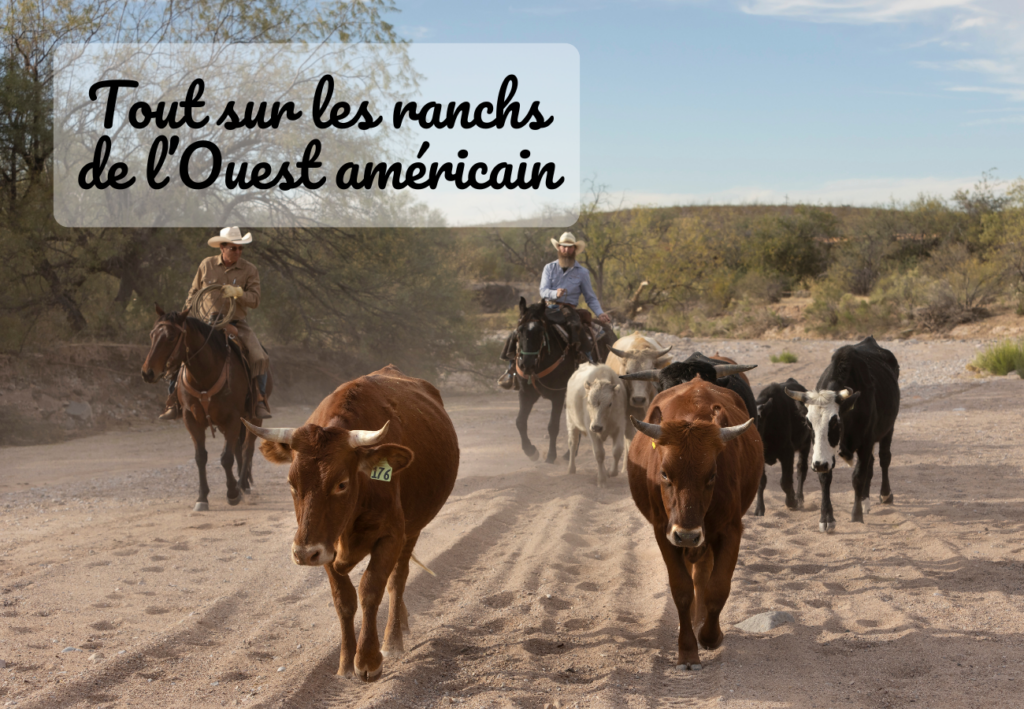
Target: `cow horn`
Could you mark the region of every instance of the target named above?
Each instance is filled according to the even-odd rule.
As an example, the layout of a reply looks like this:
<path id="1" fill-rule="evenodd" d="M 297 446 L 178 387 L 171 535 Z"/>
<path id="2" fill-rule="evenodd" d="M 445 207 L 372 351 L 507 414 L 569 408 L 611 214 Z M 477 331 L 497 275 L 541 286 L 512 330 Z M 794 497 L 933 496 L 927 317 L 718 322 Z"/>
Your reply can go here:
<path id="1" fill-rule="evenodd" d="M 785 387 L 785 393 L 791 398 L 802 403 L 807 403 L 807 392 L 795 391 Z"/>
<path id="2" fill-rule="evenodd" d="M 368 446 L 376 445 L 386 434 L 390 424 L 389 420 L 382 428 L 377 431 L 359 430 L 351 430 L 349 436 L 349 443 L 351 447 Z"/>
<path id="3" fill-rule="evenodd" d="M 660 380 L 660 370 L 655 369 L 651 369 L 624 375 L 620 375 L 620 379 L 627 380 L 652 381 L 656 382 Z"/>
<path id="4" fill-rule="evenodd" d="M 656 441 L 661 439 L 662 434 L 662 429 L 660 425 L 639 421 L 630 414 L 630 421 L 636 430 L 646 435 Z"/>
<path id="5" fill-rule="evenodd" d="M 714 367 L 718 377 L 722 377 L 747 371 L 756 367 L 758 365 L 728 364 L 716 364 Z"/>
<path id="6" fill-rule="evenodd" d="M 287 445 L 291 445 L 293 435 L 295 428 L 264 428 L 251 424 L 243 418 L 242 422 L 248 430 L 261 439 Z"/>
<path id="7" fill-rule="evenodd" d="M 617 349 L 613 347 L 609 347 L 609 352 L 624 360 L 630 358 L 630 353 L 625 352 Z"/>
<path id="8" fill-rule="evenodd" d="M 740 435 L 750 426 L 754 419 L 750 418 L 744 423 L 736 426 L 728 427 L 724 427 L 720 429 L 720 437 L 723 443 L 726 443 Z"/>
<path id="9" fill-rule="evenodd" d="M 671 346 L 666 347 L 662 350 L 658 351 L 654 351 L 654 355 L 656 359 L 660 358 L 667 354 L 672 348 L 672 344 Z"/>

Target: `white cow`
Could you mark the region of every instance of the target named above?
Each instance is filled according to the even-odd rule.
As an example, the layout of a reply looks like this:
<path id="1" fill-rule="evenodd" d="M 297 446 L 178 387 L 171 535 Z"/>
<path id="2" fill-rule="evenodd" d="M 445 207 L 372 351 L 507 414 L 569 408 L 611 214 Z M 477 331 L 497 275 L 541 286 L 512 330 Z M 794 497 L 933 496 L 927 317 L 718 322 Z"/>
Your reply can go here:
<path id="1" fill-rule="evenodd" d="M 626 382 L 619 380 L 618 376 L 607 364 L 582 364 L 574 373 L 567 384 L 566 410 L 569 456 L 568 474 L 576 473 L 576 457 L 582 432 L 589 434 L 598 466 L 598 486 L 604 486 L 607 478 L 616 476 L 619 472 L 623 457 L 626 422 Z M 612 442 L 614 465 L 606 474 L 604 442 L 610 438 Z"/>
<path id="2" fill-rule="evenodd" d="M 672 362 L 671 357 L 668 353 L 672 346 L 663 348 L 655 339 L 636 333 L 618 339 L 613 346 L 606 362 L 618 375 L 629 374 L 654 369 L 662 369 Z M 647 409 L 654 397 L 658 394 L 657 383 L 650 381 L 627 381 L 627 409 L 625 415 L 625 426 L 627 439 L 632 440 L 635 429 L 629 422 L 629 415 L 633 415 L 638 420 L 645 420 Z"/>

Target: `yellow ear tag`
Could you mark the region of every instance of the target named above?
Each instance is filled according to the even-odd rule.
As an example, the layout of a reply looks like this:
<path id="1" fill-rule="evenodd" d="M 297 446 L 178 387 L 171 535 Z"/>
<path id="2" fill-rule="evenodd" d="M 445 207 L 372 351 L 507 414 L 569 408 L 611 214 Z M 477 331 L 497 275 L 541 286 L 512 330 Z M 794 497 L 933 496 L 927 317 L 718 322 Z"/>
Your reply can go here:
<path id="1" fill-rule="evenodd" d="M 380 481 L 391 482 L 393 469 L 390 465 L 387 460 L 383 460 L 371 470 L 370 479 Z"/>
<path id="2" fill-rule="evenodd" d="M 652 441 L 652 450 L 656 449 L 656 442 L 654 441 Z"/>

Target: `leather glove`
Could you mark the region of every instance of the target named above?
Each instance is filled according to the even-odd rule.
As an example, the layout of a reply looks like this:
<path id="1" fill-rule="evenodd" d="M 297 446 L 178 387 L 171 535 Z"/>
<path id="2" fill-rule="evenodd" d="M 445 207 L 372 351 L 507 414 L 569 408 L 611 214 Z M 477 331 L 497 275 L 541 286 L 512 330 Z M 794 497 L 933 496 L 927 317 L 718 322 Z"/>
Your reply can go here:
<path id="1" fill-rule="evenodd" d="M 223 285 L 221 288 L 222 296 L 230 298 L 239 298 L 244 295 L 244 291 L 241 287 L 230 285 Z"/>

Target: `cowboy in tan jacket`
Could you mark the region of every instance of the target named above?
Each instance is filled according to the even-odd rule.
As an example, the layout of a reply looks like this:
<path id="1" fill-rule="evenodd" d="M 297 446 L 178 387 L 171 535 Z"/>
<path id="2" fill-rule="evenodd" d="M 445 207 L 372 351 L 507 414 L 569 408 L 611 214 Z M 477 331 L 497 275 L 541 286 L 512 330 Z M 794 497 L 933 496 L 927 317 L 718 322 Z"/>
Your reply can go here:
<path id="1" fill-rule="evenodd" d="M 251 233 L 247 233 L 242 237 L 239 227 L 225 227 L 218 235 L 208 240 L 209 246 L 220 249 L 220 254 L 206 258 L 201 263 L 189 291 L 184 308 L 189 310 L 194 304 L 196 295 L 206 286 L 221 285 L 220 292 L 212 291 L 213 307 L 217 312 L 226 313 L 231 309 L 229 299 L 233 299 L 235 306 L 232 323 L 237 329 L 239 339 L 247 351 L 252 375 L 257 383 L 260 397 L 255 414 L 257 418 L 266 419 L 271 417 L 266 400 L 266 385 L 269 358 L 255 334 L 246 322 L 247 311 L 258 307 L 260 300 L 260 280 L 256 266 L 241 257 L 243 247 L 252 242 Z M 180 414 L 175 396 L 174 401 L 160 418 L 167 419 L 177 418 Z"/>

